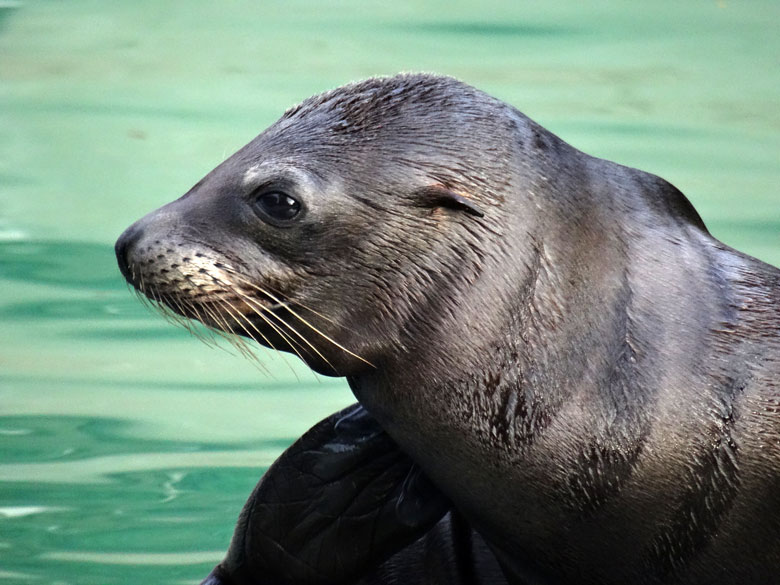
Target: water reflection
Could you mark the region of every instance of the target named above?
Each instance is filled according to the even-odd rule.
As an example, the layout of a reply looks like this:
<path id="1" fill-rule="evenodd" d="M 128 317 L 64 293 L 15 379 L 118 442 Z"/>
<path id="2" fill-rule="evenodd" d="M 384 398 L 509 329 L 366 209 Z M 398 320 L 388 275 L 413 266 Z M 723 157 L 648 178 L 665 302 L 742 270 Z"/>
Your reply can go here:
<path id="1" fill-rule="evenodd" d="M 110 245 L 69 241 L 34 241 L 23 240 L 0 242 L 0 276 L 5 279 L 19 280 L 29 283 L 72 287 L 78 289 L 116 290 L 124 287 L 115 264 L 113 249 Z"/>

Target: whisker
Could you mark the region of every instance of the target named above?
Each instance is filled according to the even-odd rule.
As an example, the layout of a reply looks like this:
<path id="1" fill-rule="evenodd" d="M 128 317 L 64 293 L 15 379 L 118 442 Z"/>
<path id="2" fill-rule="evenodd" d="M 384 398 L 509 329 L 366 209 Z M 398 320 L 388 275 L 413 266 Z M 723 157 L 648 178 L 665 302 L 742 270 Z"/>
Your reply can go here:
<path id="1" fill-rule="evenodd" d="M 227 331 L 232 331 L 232 327 L 229 327 L 224 319 L 212 308 L 203 307 L 204 312 L 208 316 L 210 320 L 217 324 L 216 326 L 210 324 L 206 326 L 211 334 L 225 341 L 239 353 L 243 357 L 250 361 L 262 370 L 266 374 L 271 375 L 271 373 L 244 339 L 232 333 L 228 333 Z M 227 349 L 222 346 L 217 346 L 224 350 Z M 228 328 L 226 331 L 221 328 Z"/>
<path id="2" fill-rule="evenodd" d="M 346 353 L 356 358 L 370 366 L 375 367 L 370 362 L 346 348 L 324 333 L 291 308 L 288 302 L 279 299 L 278 297 L 267 290 L 249 281 L 233 269 L 228 267 L 224 267 L 231 274 L 237 277 L 237 279 L 267 296 L 277 303 L 284 306 L 287 310 L 299 320 L 319 335 Z M 344 327 L 331 319 L 308 307 L 297 301 L 289 301 L 296 304 L 318 316 L 340 327 Z M 289 323 L 284 323 L 293 330 Z M 271 314 L 278 318 L 274 313 L 269 313 Z M 284 294 L 279 293 L 282 297 Z"/>
<path id="3" fill-rule="evenodd" d="M 346 353 L 350 355 L 372 367 L 376 367 L 365 359 L 346 348 L 342 345 L 320 330 L 287 305 L 286 310 L 287 310 L 300 321 L 307 326 L 313 331 Z M 268 296 L 277 303 L 281 303 L 281 301 L 274 295 L 266 290 L 261 290 L 262 293 Z"/>
<path id="4" fill-rule="evenodd" d="M 213 333 L 208 329 L 206 329 L 210 336 L 207 336 L 204 331 L 194 328 L 191 320 L 183 315 L 188 313 L 182 299 L 178 299 L 168 296 L 167 301 L 173 304 L 178 309 L 178 313 L 166 303 L 159 299 L 156 307 L 171 324 L 182 326 L 192 335 L 209 346 L 214 347 L 216 346 Z M 186 305 L 188 306 L 197 314 L 195 307 L 191 305 Z"/>
<path id="5" fill-rule="evenodd" d="M 292 333 L 298 337 L 322 360 L 335 371 L 337 370 L 314 345 L 302 334 L 289 324 L 260 303 L 256 300 L 242 292 L 237 290 L 236 292 L 240 295 L 245 302 L 252 305 L 256 308 L 255 314 L 261 318 L 292 346 L 294 345 L 304 351 L 307 351 L 299 343 L 294 341 L 270 320 L 266 315 L 270 315 L 276 319 L 280 325 L 286 326 Z M 302 355 L 293 347 L 296 354 L 301 360 L 305 361 Z"/>
<path id="6" fill-rule="evenodd" d="M 297 373 L 290 363 L 288 362 L 283 353 L 279 351 L 261 331 L 242 313 L 231 303 L 226 299 L 220 299 L 224 310 L 238 323 L 245 323 L 252 327 L 268 346 L 276 352 L 290 369 L 297 380 L 300 381 Z M 257 342 L 258 340 L 250 333 L 250 338 Z M 301 357 L 297 352 L 296 350 L 296 354 Z"/>
<path id="7" fill-rule="evenodd" d="M 208 319 L 227 327 L 227 322 L 220 319 L 218 315 L 201 304 L 190 302 L 183 298 L 166 295 L 164 301 L 162 296 L 156 288 L 144 286 L 143 291 L 144 296 L 139 292 L 138 294 L 144 305 L 155 311 L 171 324 L 184 327 L 192 336 L 211 347 L 216 347 L 224 351 L 228 350 L 217 342 L 218 338 L 225 340 L 242 355 L 255 363 L 268 374 L 267 369 L 262 365 L 256 355 L 249 350 L 245 343 L 243 347 L 239 346 L 242 339 L 207 324 Z M 193 321 L 199 321 L 204 327 L 200 329 L 193 326 Z M 186 317 L 187 314 L 192 314 L 193 318 Z"/>
<path id="8" fill-rule="evenodd" d="M 296 349 L 304 349 L 300 344 L 293 339 L 268 319 L 264 313 L 266 309 L 252 298 L 237 290 L 234 291 L 243 301 L 249 305 L 254 305 L 254 309 L 253 313 L 264 321 L 268 325 L 290 345 L 298 357 L 303 360 L 302 356 Z M 276 349 L 257 328 L 246 315 L 241 314 L 241 317 L 258 332 L 269 345 L 274 349 Z"/>
<path id="9" fill-rule="evenodd" d="M 214 334 L 227 341 L 247 358 L 251 356 L 247 355 L 248 349 L 240 338 L 233 334 L 232 327 L 223 316 L 210 305 L 200 304 L 192 307 L 198 316 L 198 320 L 204 323 L 207 321 L 215 325 L 208 324 L 207 326 Z M 202 319 L 200 311 L 205 315 L 206 319 Z"/>
<path id="10" fill-rule="evenodd" d="M 170 323 L 182 326 L 192 335 L 210 346 L 225 348 L 217 343 L 218 339 L 224 339 L 243 356 L 260 365 L 265 372 L 269 373 L 247 342 L 247 338 L 266 345 L 280 354 L 297 379 L 298 375 L 292 366 L 251 319 L 234 301 L 239 300 L 252 310 L 251 314 L 258 318 L 275 332 L 303 362 L 305 353 L 314 354 L 333 370 L 337 371 L 333 365 L 310 339 L 291 322 L 275 312 L 260 300 L 259 294 L 288 311 L 298 321 L 325 340 L 349 355 L 373 367 L 370 362 L 348 349 L 320 330 L 291 306 L 293 304 L 339 327 L 343 327 L 332 319 L 292 299 L 283 300 L 284 294 L 278 291 L 274 293 L 250 281 L 232 267 L 222 265 L 221 269 L 230 276 L 226 283 L 212 275 L 213 283 L 223 289 L 216 294 L 206 294 L 188 277 L 184 277 L 195 288 L 183 291 L 192 295 L 173 295 L 163 292 L 153 284 L 149 285 L 144 279 L 143 271 L 139 270 L 135 292 L 145 305 L 157 311 Z M 241 327 L 246 338 L 236 334 L 236 327 Z M 192 321 L 198 321 L 205 327 L 197 329 Z M 136 268 L 133 264 L 131 271 L 135 283 Z M 231 292 L 235 297 L 226 296 L 218 293 Z M 197 300 L 206 297 L 206 302 Z M 257 292 L 250 294 L 247 289 Z"/>
<path id="11" fill-rule="evenodd" d="M 251 361 L 265 373 L 271 376 L 271 373 L 252 350 L 244 339 L 234 334 L 233 329 L 225 317 L 207 304 L 194 302 L 190 298 L 176 295 L 162 294 L 156 286 L 147 285 L 143 278 L 143 272 L 140 272 L 138 286 L 134 288 L 135 294 L 147 308 L 151 309 L 162 316 L 166 321 L 174 325 L 184 327 L 190 334 L 210 347 L 215 347 L 232 354 L 225 346 L 218 343 L 218 339 L 223 339 L 243 356 Z M 193 325 L 196 320 L 204 326 L 200 329 Z M 135 266 L 131 269 L 135 281 Z M 296 378 L 298 373 L 290 366 Z"/>
<path id="12" fill-rule="evenodd" d="M 298 331 L 288 323 L 270 310 L 261 303 L 235 286 L 229 287 L 247 303 L 252 305 L 256 309 L 255 314 L 271 327 L 292 346 L 296 346 L 305 352 L 305 348 L 291 338 L 265 316 L 267 315 L 274 317 L 280 324 L 286 327 L 299 338 L 313 351 L 332 368 L 335 369 L 321 353 Z M 242 277 L 240 273 L 227 266 L 222 266 L 232 275 L 238 277 L 239 281 L 250 286 L 263 294 L 267 293 L 260 287 Z M 302 355 L 296 350 L 295 352 L 298 357 L 303 360 Z M 225 285 L 225 283 L 219 282 L 219 284 Z"/>
<path id="13" fill-rule="evenodd" d="M 173 319 L 187 329 L 189 333 L 197 337 L 200 335 L 191 325 L 190 320 L 183 316 L 186 312 L 185 307 L 179 299 L 169 297 L 169 302 L 175 305 L 175 309 L 178 309 L 178 313 L 173 309 Z M 165 304 L 160 307 L 165 314 L 169 314 L 171 310 Z"/>
<path id="14" fill-rule="evenodd" d="M 338 327 L 342 328 L 351 332 L 355 332 L 355 330 L 337 322 L 333 319 L 304 304 L 297 300 L 293 300 L 286 297 L 285 294 L 271 286 L 267 286 L 267 289 L 272 291 L 281 297 L 285 297 L 287 300 L 281 302 L 277 300 L 278 304 L 282 304 L 286 307 L 291 302 Z M 266 294 L 266 289 L 259 286 L 245 278 L 242 274 L 231 269 L 229 269 L 230 274 L 236 276 L 241 283 L 253 288 L 261 293 Z"/>

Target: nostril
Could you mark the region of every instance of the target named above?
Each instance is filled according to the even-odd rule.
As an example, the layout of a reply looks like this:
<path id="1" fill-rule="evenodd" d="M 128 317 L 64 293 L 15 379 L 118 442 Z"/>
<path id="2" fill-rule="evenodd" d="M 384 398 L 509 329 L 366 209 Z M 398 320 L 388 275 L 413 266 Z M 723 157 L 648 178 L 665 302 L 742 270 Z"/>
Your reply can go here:
<path id="1" fill-rule="evenodd" d="M 131 256 L 135 244 L 141 237 L 143 230 L 137 222 L 124 231 L 118 239 L 115 245 L 115 252 L 120 271 L 126 280 L 131 284 L 135 285 L 130 267 L 132 259 Z"/>

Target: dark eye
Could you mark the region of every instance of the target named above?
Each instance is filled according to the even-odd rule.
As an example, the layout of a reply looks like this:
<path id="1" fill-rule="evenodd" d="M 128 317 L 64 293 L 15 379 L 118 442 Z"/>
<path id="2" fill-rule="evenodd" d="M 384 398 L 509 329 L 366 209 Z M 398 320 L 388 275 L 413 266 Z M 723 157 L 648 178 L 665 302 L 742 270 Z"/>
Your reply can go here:
<path id="1" fill-rule="evenodd" d="M 274 219 L 283 221 L 293 219 L 300 211 L 301 205 L 298 201 L 284 193 L 277 191 L 272 191 L 260 195 L 256 200 L 256 205 L 262 209 L 267 215 Z"/>

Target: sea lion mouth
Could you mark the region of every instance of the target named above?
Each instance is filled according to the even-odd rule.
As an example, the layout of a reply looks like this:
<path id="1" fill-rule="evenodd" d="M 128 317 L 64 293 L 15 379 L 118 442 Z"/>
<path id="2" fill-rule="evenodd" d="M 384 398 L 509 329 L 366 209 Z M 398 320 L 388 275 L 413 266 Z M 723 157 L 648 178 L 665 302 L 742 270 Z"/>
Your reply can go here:
<path id="1" fill-rule="evenodd" d="M 287 296 L 275 287 L 273 291 L 255 283 L 255 279 L 246 274 L 220 255 L 189 249 L 181 243 L 169 245 L 159 239 L 145 246 L 117 245 L 117 254 L 122 272 L 141 300 L 194 333 L 189 320 L 198 321 L 214 332 L 224 335 L 239 335 L 255 340 L 264 345 L 274 347 L 264 330 L 284 327 L 285 320 L 277 313 L 287 305 Z"/>
<path id="2" fill-rule="evenodd" d="M 211 276 L 209 287 L 197 286 L 190 288 L 179 283 L 150 284 L 141 280 L 138 284 L 132 283 L 139 297 L 153 308 L 197 335 L 191 324 L 191 320 L 198 321 L 211 331 L 230 340 L 235 336 L 251 339 L 269 348 L 293 351 L 289 346 L 295 346 L 293 338 L 297 332 L 290 324 L 290 303 L 282 298 L 282 293 L 275 294 L 255 286 L 253 290 Z M 193 280 L 188 278 L 190 285 Z"/>
<path id="3" fill-rule="evenodd" d="M 242 335 L 253 338 L 258 334 L 252 335 L 249 330 L 253 329 L 252 325 L 260 321 L 259 315 L 278 317 L 273 313 L 285 307 L 285 303 L 275 302 L 257 297 L 251 297 L 251 300 L 235 294 L 211 295 L 200 297 L 190 297 L 186 295 L 158 294 L 151 297 L 158 303 L 182 317 L 198 321 L 211 328 L 218 329 L 225 333 Z"/>
<path id="4" fill-rule="evenodd" d="M 258 358 L 247 340 L 252 340 L 265 347 L 294 354 L 311 366 L 320 364 L 318 372 L 335 374 L 339 371 L 326 356 L 328 345 L 372 367 L 369 362 L 346 348 L 326 333 L 316 321 L 335 325 L 334 321 L 321 313 L 292 299 L 277 287 L 257 285 L 249 276 L 222 263 L 214 263 L 212 271 L 201 268 L 194 274 L 187 274 L 180 278 L 157 280 L 131 266 L 132 277 L 128 281 L 143 302 L 176 324 L 181 325 L 196 337 L 209 344 L 217 337 L 225 340 L 244 356 L 258 363 Z M 205 330 L 192 327 L 193 320 L 205 325 Z"/>

